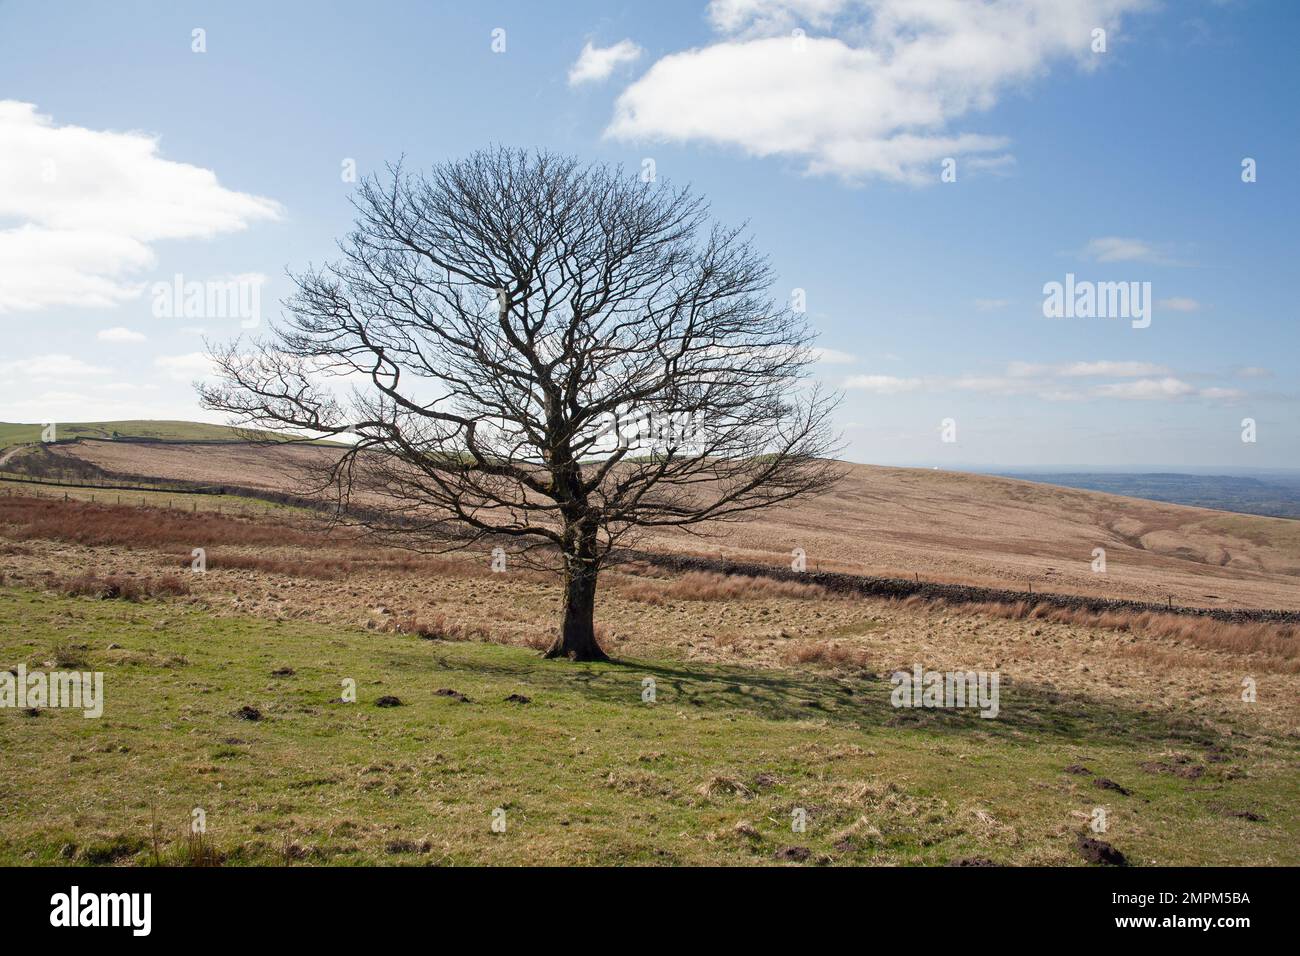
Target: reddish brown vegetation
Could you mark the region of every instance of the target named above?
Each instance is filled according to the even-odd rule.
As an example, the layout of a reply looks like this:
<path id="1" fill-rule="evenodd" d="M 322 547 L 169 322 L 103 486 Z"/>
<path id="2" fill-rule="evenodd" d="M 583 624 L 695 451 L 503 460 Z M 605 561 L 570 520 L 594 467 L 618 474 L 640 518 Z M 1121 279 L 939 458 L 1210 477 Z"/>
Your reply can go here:
<path id="1" fill-rule="evenodd" d="M 109 575 L 101 577 L 90 573 L 64 578 L 51 576 L 47 583 L 48 587 L 62 594 L 70 596 L 86 596 L 102 599 L 118 599 L 136 603 L 151 599 L 187 595 L 191 592 L 188 585 L 180 576 L 166 575 L 158 577 L 136 577 L 121 575 Z"/>
<path id="2" fill-rule="evenodd" d="M 118 545 L 140 547 L 235 545 L 298 545 L 319 544 L 320 536 L 285 524 L 202 512 L 194 513 L 151 507 L 126 506 L 14 496 L 0 497 L 0 531 L 8 538 L 18 540 L 40 539 L 65 541 L 90 546 Z"/>
<path id="3" fill-rule="evenodd" d="M 325 527 L 303 517 L 298 523 L 160 508 L 2 495 L 0 499 L 0 534 L 10 539 L 63 541 L 88 546 L 117 546 L 164 550 L 181 546 L 175 557 L 182 569 L 190 567 L 193 547 L 205 548 L 206 570 L 249 570 L 323 580 L 337 580 L 369 573 L 480 576 L 491 572 L 487 555 L 476 561 L 465 556 L 447 557 L 381 547 L 366 542 L 353 530 Z M 251 554 L 213 550 L 215 546 L 296 549 L 297 553 Z M 511 570 L 513 579 L 551 580 L 538 571 Z M 8 545 L 0 554 L 28 554 L 20 545 Z M 331 547 L 331 554 L 321 554 L 322 547 Z"/>

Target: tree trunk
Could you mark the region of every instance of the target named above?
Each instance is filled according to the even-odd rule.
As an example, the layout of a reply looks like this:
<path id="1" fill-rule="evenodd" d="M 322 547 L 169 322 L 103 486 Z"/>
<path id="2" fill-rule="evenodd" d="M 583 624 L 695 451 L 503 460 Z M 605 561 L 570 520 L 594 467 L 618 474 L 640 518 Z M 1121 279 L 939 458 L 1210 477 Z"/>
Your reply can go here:
<path id="1" fill-rule="evenodd" d="M 592 554 L 586 554 L 587 548 L 580 548 L 579 555 L 567 558 L 565 578 L 565 604 L 560 633 L 546 654 L 547 658 L 567 658 L 574 661 L 605 661 L 609 660 L 596 639 L 593 620 L 597 581 L 593 540 Z"/>

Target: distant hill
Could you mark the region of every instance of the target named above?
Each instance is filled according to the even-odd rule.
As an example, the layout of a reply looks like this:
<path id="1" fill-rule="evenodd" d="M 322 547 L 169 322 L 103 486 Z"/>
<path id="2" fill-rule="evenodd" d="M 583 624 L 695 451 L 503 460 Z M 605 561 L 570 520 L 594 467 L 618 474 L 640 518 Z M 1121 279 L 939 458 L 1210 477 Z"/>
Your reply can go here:
<path id="1" fill-rule="evenodd" d="M 1178 473 L 1087 473 L 1081 472 L 1035 473 L 998 472 L 1004 477 L 1145 499 L 1239 513 L 1300 519 L 1300 476 L 1270 476 L 1266 478 L 1225 475 L 1198 475 Z"/>
<path id="2" fill-rule="evenodd" d="M 56 424 L 55 439 L 62 440 L 78 438 L 111 440 L 115 438 L 194 442 L 226 441 L 237 442 L 246 439 L 247 431 L 222 425 L 198 422 L 165 420 L 124 420 L 118 421 Z M 14 423 L 0 422 L 0 449 L 13 445 L 41 441 L 43 428 L 42 424 Z M 276 437 L 264 431 L 253 434 L 269 438 Z"/>
<path id="3" fill-rule="evenodd" d="M 638 545 L 648 549 L 692 553 L 787 566 L 802 551 L 809 569 L 1085 594 L 1194 605 L 1268 608 L 1300 606 L 1300 521 L 1208 510 L 1035 482 L 959 472 L 846 465 L 844 479 L 834 491 L 819 499 L 782 506 L 710 528 L 712 535 L 703 538 L 667 531 L 641 535 Z M 91 470 L 104 477 L 129 476 L 240 487 L 270 493 L 294 492 L 302 486 L 293 473 L 308 465 L 326 464 L 337 451 L 318 446 L 272 447 L 231 442 L 204 444 L 89 441 L 52 447 L 52 465 Z M 352 500 L 361 507 L 383 503 L 363 489 Z M 1105 551 L 1105 572 L 1096 570 L 1097 549 Z"/>

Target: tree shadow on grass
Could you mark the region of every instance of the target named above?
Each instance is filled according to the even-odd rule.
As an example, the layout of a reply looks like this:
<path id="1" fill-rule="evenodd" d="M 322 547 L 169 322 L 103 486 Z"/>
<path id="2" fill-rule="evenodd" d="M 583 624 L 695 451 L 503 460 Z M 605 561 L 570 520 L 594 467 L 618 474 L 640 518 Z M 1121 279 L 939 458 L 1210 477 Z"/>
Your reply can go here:
<path id="1" fill-rule="evenodd" d="M 1216 748 L 1223 737 L 1197 721 L 1163 709 L 1134 707 L 1086 695 L 1012 680 L 1003 672 L 997 718 L 983 718 L 977 709 L 895 708 L 891 703 L 891 681 L 867 675 L 847 679 L 805 669 L 775 671 L 731 665 L 692 665 L 664 661 L 618 660 L 603 664 L 577 665 L 566 662 L 511 661 L 459 660 L 456 667 L 527 684 L 535 690 L 582 696 L 601 703 L 642 706 L 643 679 L 653 678 L 656 706 L 745 715 L 772 721 L 822 721 L 844 727 L 916 729 L 957 737 L 975 736 L 1006 742 L 1054 741 L 1085 745 Z"/>

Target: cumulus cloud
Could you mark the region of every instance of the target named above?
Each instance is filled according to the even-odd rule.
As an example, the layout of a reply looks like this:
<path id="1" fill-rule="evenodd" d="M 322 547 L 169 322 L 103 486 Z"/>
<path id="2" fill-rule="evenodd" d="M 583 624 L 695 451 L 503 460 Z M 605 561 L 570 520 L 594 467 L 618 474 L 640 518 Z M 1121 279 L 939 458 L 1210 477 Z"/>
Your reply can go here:
<path id="1" fill-rule="evenodd" d="M 29 103 L 0 99 L 0 219 L 18 223 L 0 230 L 0 312 L 34 310 L 57 305 L 108 308 L 141 295 L 140 273 L 156 263 L 152 244 L 161 240 L 206 238 L 247 228 L 251 223 L 279 218 L 282 208 L 272 200 L 223 188 L 212 170 L 160 158 L 158 138 L 145 133 L 102 131 L 73 126 L 59 126 Z"/>
<path id="2" fill-rule="evenodd" d="M 848 5 L 842 0 L 714 0 L 709 4 L 708 17 L 715 29 L 728 34 L 750 33 L 759 35 L 776 32 L 787 32 L 803 23 L 822 29 L 830 28 L 835 17 Z"/>
<path id="3" fill-rule="evenodd" d="M 629 39 L 625 39 L 611 46 L 602 48 L 594 46 L 590 41 L 585 44 L 578 58 L 569 70 L 568 83 L 573 86 L 601 81 L 609 77 L 616 67 L 622 64 L 633 62 L 641 56 L 643 51 L 638 45 Z"/>
<path id="4" fill-rule="evenodd" d="M 954 129 L 958 121 L 993 107 L 1007 90 L 1037 78 L 1058 61 L 1073 61 L 1088 69 L 1097 63 L 1090 46 L 1093 28 L 1118 29 L 1121 14 L 1149 6 L 1147 0 L 1082 0 L 1064 5 L 1054 0 L 929 0 L 713 0 L 708 17 L 719 35 L 715 43 L 665 56 L 620 95 L 605 135 L 621 140 L 697 141 L 738 147 L 755 156 L 783 156 L 801 159 L 811 174 L 834 174 L 851 181 L 871 177 L 917 184 L 937 181 L 942 158 L 967 156 L 976 162 L 963 168 L 1005 169 L 1014 159 L 1004 152 L 1009 142 L 1001 134 Z"/>

